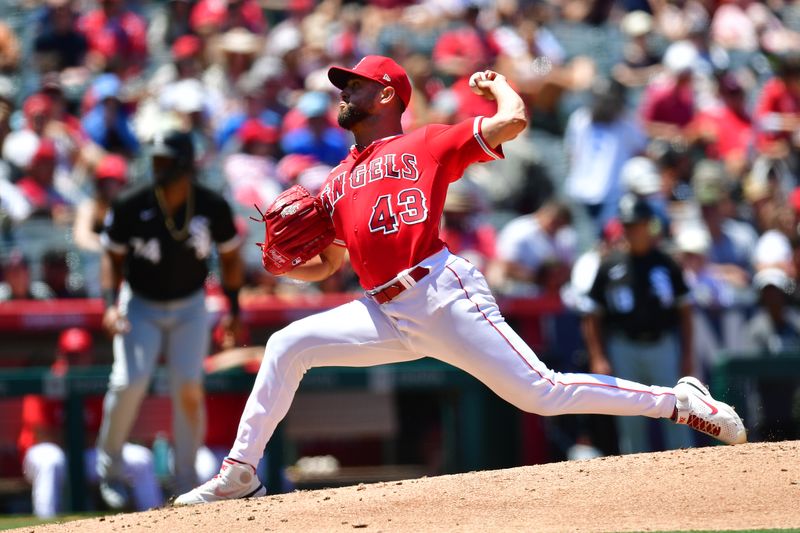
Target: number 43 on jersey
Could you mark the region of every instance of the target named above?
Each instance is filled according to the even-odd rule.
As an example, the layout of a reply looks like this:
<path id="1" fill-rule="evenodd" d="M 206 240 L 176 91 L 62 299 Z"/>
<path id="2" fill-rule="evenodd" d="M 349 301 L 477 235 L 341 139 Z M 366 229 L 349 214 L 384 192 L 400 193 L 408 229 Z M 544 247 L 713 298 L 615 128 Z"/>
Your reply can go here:
<path id="1" fill-rule="evenodd" d="M 369 224 L 371 233 L 380 232 L 384 234 L 390 234 L 398 232 L 401 223 L 409 225 L 421 223 L 427 219 L 428 209 L 425 196 L 421 190 L 416 188 L 407 188 L 394 195 L 388 194 L 379 196 L 373 206 Z"/>

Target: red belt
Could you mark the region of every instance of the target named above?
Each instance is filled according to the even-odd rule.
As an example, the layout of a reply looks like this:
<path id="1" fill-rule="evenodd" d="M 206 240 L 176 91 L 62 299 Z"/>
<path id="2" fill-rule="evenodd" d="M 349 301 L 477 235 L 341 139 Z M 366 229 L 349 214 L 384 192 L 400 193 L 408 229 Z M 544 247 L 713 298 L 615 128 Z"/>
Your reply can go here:
<path id="1" fill-rule="evenodd" d="M 383 304 L 392 300 L 408 288 L 398 280 L 393 283 L 376 292 L 368 291 L 367 295 L 379 304 Z M 428 267 L 417 266 L 406 274 L 417 282 L 418 282 L 424 278 L 430 272 L 430 268 Z"/>

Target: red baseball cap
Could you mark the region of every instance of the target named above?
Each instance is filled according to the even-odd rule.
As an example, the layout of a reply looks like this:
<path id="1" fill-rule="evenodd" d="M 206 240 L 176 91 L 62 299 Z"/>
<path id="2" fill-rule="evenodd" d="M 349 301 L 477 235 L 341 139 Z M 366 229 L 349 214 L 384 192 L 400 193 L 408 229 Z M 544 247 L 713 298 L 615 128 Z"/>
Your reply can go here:
<path id="1" fill-rule="evenodd" d="M 52 111 L 52 101 L 49 96 L 41 93 L 35 93 L 26 99 L 23 105 L 23 112 L 26 117 L 30 118 L 38 115 L 47 114 Z"/>
<path id="2" fill-rule="evenodd" d="M 91 349 L 93 343 L 91 335 L 85 329 L 74 327 L 63 331 L 59 337 L 58 344 L 58 349 L 61 354 L 72 354 L 83 353 Z"/>
<path id="3" fill-rule="evenodd" d="M 125 183 L 127 180 L 127 163 L 124 157 L 115 154 L 111 154 L 102 158 L 98 163 L 95 169 L 95 176 L 97 180 L 106 179 L 113 179 Z"/>
<path id="4" fill-rule="evenodd" d="M 374 81 L 384 86 L 394 88 L 397 95 L 404 104 L 404 108 L 408 106 L 412 91 L 411 84 L 405 71 L 400 65 L 390 58 L 376 55 L 368 55 L 361 59 L 353 69 L 347 69 L 340 67 L 331 67 L 328 72 L 328 78 L 338 89 L 343 89 L 352 77 L 357 76 Z"/>
<path id="5" fill-rule="evenodd" d="M 277 142 L 279 137 L 277 129 L 271 126 L 264 124 L 257 119 L 248 119 L 241 127 L 237 133 L 242 143 L 259 142 L 266 144 L 272 144 Z"/>
<path id="6" fill-rule="evenodd" d="M 192 35 L 185 35 L 180 37 L 173 43 L 172 52 L 173 57 L 177 60 L 193 57 L 201 51 L 203 43 L 199 37 Z"/>

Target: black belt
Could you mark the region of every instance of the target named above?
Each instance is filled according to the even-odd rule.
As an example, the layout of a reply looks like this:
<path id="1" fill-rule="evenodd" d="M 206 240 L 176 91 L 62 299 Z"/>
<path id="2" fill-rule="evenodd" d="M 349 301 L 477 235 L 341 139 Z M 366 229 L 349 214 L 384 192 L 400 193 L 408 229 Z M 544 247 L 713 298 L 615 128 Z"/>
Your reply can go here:
<path id="1" fill-rule="evenodd" d="M 379 304 L 383 304 L 392 300 L 408 288 L 398 279 L 397 281 L 377 291 L 367 291 L 367 295 Z M 417 266 L 406 274 L 417 282 L 418 282 L 424 278 L 430 272 L 430 268 L 428 267 Z"/>

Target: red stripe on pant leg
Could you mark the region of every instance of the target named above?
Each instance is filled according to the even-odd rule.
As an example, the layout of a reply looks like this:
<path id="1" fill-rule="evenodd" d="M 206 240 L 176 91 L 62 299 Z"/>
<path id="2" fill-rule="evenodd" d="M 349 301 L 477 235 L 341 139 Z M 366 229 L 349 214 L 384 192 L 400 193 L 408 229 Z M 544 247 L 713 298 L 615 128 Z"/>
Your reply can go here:
<path id="1" fill-rule="evenodd" d="M 478 311 L 483 317 L 513 350 L 525 363 L 529 368 L 535 372 L 542 378 L 554 385 L 554 383 L 545 377 L 535 369 L 507 338 L 496 326 L 495 324 L 491 322 L 485 314 L 480 308 L 478 304 L 472 300 L 465 288 L 458 274 L 450 267 L 446 266 L 447 269 L 451 271 L 456 278 L 462 290 L 469 301 L 473 303 Z"/>
<path id="2" fill-rule="evenodd" d="M 475 305 L 477 310 L 483 317 L 527 366 L 537 374 L 542 379 L 548 382 L 553 386 L 559 385 L 564 386 L 579 386 L 583 385 L 590 386 L 606 387 L 624 391 L 640 393 L 646 393 L 654 396 L 669 395 L 675 395 L 671 392 L 656 393 L 649 391 L 631 389 L 610 384 L 598 383 L 585 383 L 587 382 L 571 383 L 555 382 L 549 379 L 544 376 L 530 364 L 528 360 L 522 355 L 510 341 L 485 314 L 480 308 L 477 302 L 472 300 L 464 286 L 462 281 L 459 276 L 450 266 L 445 266 L 456 278 L 467 299 Z"/>

